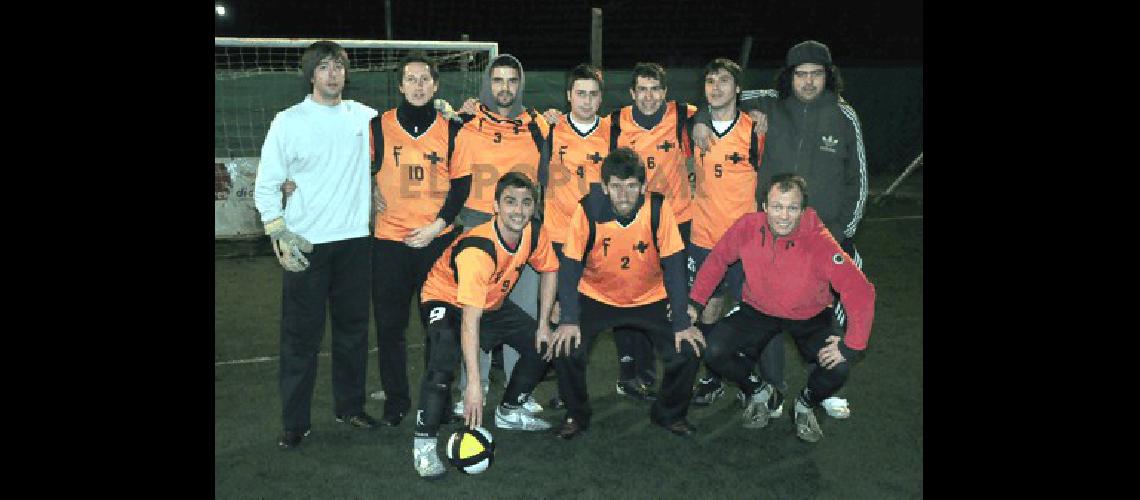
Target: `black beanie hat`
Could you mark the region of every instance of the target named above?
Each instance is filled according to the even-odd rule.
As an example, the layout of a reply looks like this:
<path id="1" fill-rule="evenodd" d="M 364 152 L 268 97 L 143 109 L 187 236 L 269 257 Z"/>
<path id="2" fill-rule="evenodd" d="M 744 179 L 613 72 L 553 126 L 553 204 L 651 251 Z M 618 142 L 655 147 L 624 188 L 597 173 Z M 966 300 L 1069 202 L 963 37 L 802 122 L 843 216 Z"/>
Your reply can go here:
<path id="1" fill-rule="evenodd" d="M 791 67 L 795 67 L 801 64 L 812 63 L 827 66 L 832 64 L 830 52 L 827 46 L 819 42 L 813 40 L 809 40 L 800 43 L 792 47 L 787 53 L 786 62 L 787 66 Z"/>

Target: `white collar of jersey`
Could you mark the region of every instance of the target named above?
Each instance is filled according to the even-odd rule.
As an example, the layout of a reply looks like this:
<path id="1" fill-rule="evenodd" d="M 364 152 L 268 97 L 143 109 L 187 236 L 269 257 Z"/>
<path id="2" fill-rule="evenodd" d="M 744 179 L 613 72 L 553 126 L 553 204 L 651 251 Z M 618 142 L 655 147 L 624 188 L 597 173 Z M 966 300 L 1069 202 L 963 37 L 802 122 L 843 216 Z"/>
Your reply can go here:
<path id="1" fill-rule="evenodd" d="M 574 120 L 572 114 L 567 114 L 568 121 L 573 128 L 578 134 L 583 136 L 587 135 L 595 129 L 601 119 L 595 114 L 593 121 L 588 123 L 584 123 Z"/>

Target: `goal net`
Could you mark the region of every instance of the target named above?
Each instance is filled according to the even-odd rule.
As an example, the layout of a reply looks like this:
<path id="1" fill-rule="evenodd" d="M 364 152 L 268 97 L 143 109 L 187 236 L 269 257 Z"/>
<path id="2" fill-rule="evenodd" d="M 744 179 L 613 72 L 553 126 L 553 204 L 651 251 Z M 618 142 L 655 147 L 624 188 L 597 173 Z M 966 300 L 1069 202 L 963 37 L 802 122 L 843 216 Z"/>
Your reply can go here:
<path id="1" fill-rule="evenodd" d="M 215 238 L 246 238 L 262 235 L 262 228 L 253 204 L 253 182 L 262 146 L 271 123 L 277 113 L 301 101 L 311 90 L 311 84 L 302 80 L 300 62 L 303 51 L 317 39 L 227 38 L 215 37 Z M 363 103 L 382 113 L 398 104 L 398 62 L 411 51 L 421 51 L 437 61 L 440 72 L 438 98 L 446 99 L 457 110 L 466 98 L 477 96 L 483 71 L 498 54 L 498 43 L 490 42 L 333 40 L 346 49 L 350 60 L 348 78 L 343 97 Z"/>
<path id="2" fill-rule="evenodd" d="M 311 90 L 311 85 L 300 78 L 300 59 L 304 50 L 317 39 L 215 38 L 215 157 L 258 157 L 270 123 L 277 112 L 301 101 Z M 440 88 L 437 97 L 448 100 L 457 110 L 465 97 L 477 96 L 482 72 L 490 60 L 498 55 L 498 43 L 490 42 L 400 41 L 333 40 L 346 49 L 350 62 L 348 81 L 343 97 L 368 105 L 382 112 L 399 103 L 397 62 L 412 50 L 421 50 L 438 62 L 440 71 Z"/>

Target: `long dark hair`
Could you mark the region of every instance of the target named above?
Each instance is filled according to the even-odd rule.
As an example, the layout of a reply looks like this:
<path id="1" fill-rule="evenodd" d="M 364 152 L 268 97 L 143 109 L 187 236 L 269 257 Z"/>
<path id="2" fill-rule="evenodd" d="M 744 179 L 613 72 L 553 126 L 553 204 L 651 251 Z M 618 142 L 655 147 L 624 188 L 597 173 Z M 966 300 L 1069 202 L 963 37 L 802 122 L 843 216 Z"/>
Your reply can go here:
<path id="1" fill-rule="evenodd" d="M 794 76 L 795 66 L 785 66 L 777 75 L 774 81 L 774 87 L 777 91 L 779 100 L 786 99 L 795 95 L 792 84 Z M 829 90 L 838 95 L 842 93 L 844 85 L 840 71 L 838 67 L 833 64 L 824 66 L 826 72 L 825 85 L 825 89 Z"/>

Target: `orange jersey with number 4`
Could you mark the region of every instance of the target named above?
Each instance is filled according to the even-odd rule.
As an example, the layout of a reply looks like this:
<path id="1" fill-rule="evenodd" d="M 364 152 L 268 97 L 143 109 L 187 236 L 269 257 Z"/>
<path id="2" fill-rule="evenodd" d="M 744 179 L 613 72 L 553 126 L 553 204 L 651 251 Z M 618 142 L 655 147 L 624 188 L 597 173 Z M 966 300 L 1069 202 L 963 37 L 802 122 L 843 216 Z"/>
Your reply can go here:
<path id="1" fill-rule="evenodd" d="M 570 220 L 582 197 L 588 194 L 590 183 L 601 183 L 600 172 L 602 162 L 608 153 L 610 142 L 610 117 L 599 118 L 596 125 L 584 134 L 579 133 L 568 121 L 568 115 L 554 126 L 548 139 L 551 145 L 548 177 L 545 192 L 544 225 L 551 234 L 551 240 L 556 243 L 565 243 L 565 235 L 569 227 Z"/>
<path id="2" fill-rule="evenodd" d="M 479 307 L 485 310 L 498 310 L 513 288 L 524 266 L 529 262 L 538 272 L 552 272 L 558 270 L 558 261 L 546 231 L 532 223 L 526 226 L 515 249 L 511 250 L 504 242 L 497 228 L 497 216 L 461 235 L 445 250 L 429 272 L 421 293 L 421 303 L 432 301 L 441 301 L 460 307 L 467 305 Z"/>

